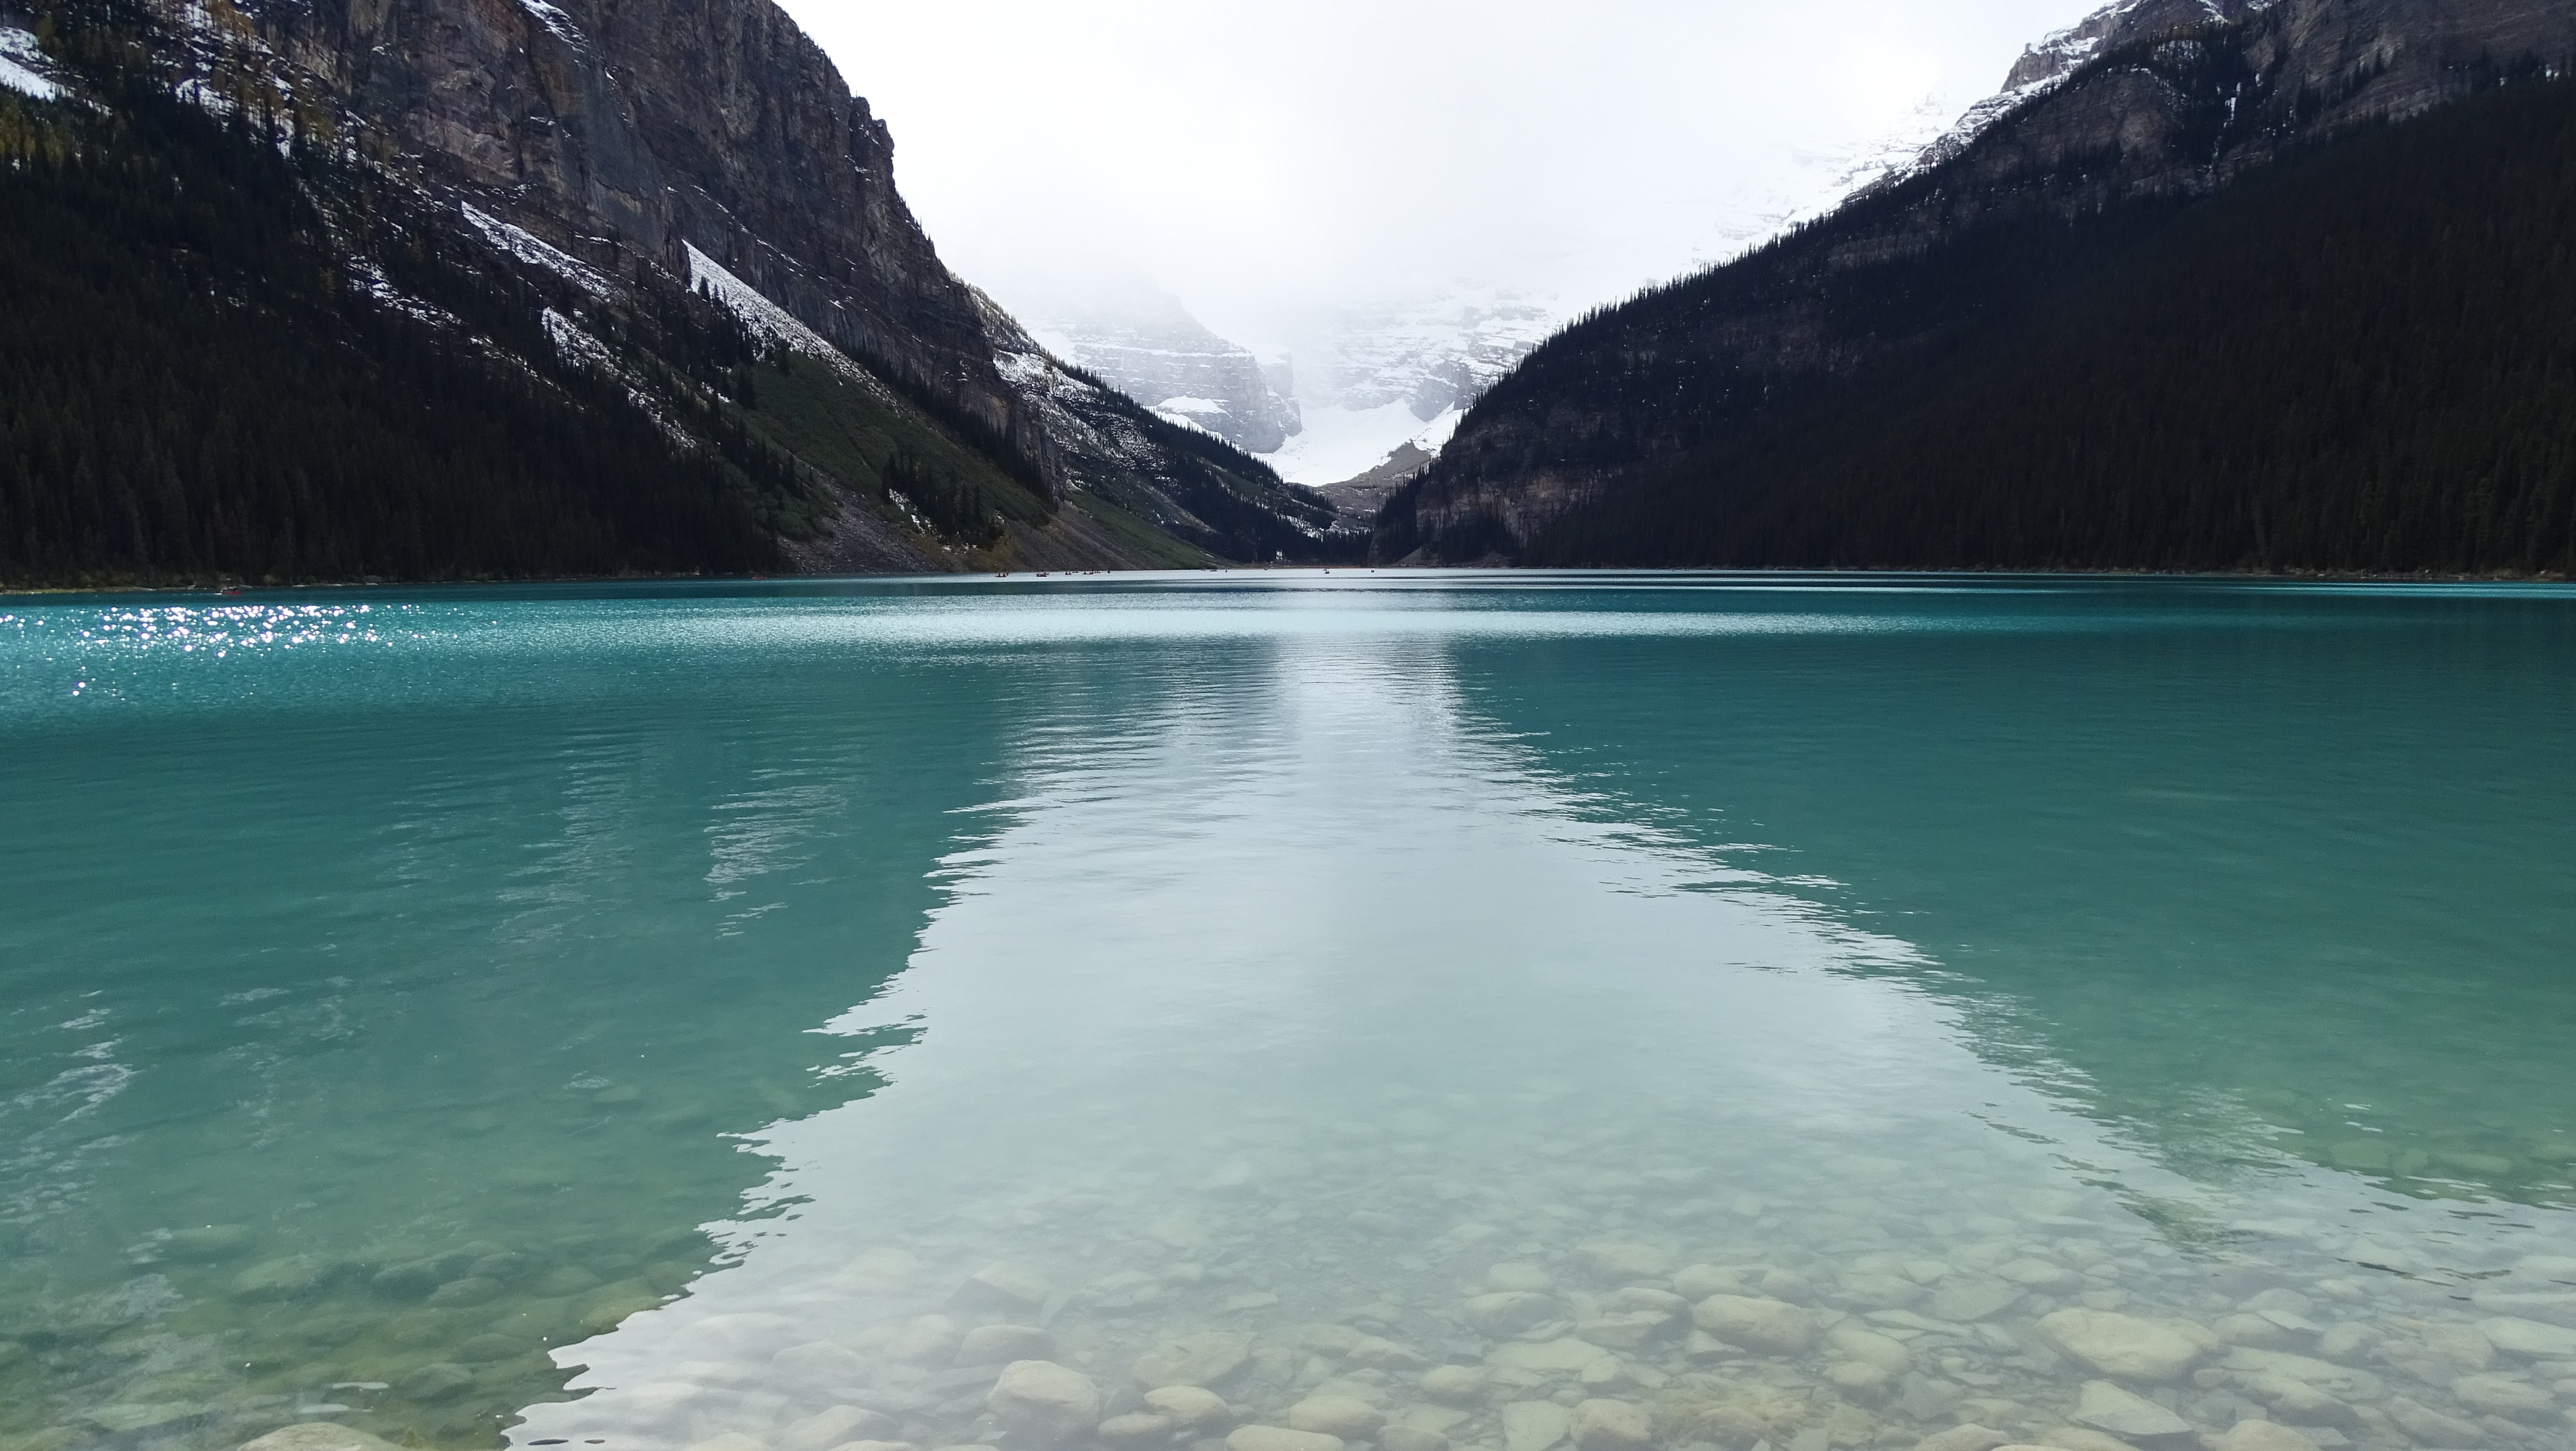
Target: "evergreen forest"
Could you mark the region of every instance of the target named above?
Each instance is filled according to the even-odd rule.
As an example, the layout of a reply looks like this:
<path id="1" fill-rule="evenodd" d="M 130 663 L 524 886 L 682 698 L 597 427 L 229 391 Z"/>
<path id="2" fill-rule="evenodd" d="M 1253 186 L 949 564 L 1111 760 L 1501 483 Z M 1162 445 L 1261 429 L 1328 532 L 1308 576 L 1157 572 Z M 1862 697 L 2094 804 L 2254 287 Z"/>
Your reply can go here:
<path id="1" fill-rule="evenodd" d="M 684 445 L 612 377 L 561 359 L 542 329 L 545 309 L 574 300 L 432 228 L 402 226 L 405 197 L 384 195 L 376 177 L 281 139 L 276 122 L 238 113 L 220 121 L 134 71 L 102 112 L 0 95 L 0 394 L 0 580 L 88 584 L 755 571 L 777 560 L 776 536 L 817 506 L 788 458 L 757 440 L 702 387 L 667 390 L 699 407 L 686 424 L 708 446 Z M 627 354 L 713 381 L 755 361 L 756 349 L 729 319 L 677 290 L 602 327 Z"/>
<path id="2" fill-rule="evenodd" d="M 1486 396 L 1467 426 L 1508 442 L 1477 465 L 1488 480 L 1550 472 L 1589 480 L 1572 505 L 1521 538 L 1490 510 L 1415 511 L 1463 476 L 1448 458 L 1397 495 L 1378 522 L 1377 557 L 1507 555 L 1524 564 L 1589 565 L 2564 573 L 2576 568 L 2576 82 L 2525 77 L 2444 109 L 2312 147 L 2198 200 L 2134 202 L 2073 221 L 2041 216 L 1957 233 L 1909 257 L 1817 275 L 1816 260 L 1902 197 L 1864 200 L 1735 264 L 1654 291 L 1560 334 Z M 1759 317 L 1794 296 L 1811 299 L 1822 349 L 1864 359 L 1843 369 L 1758 366 L 1690 340 L 1710 318 Z"/>

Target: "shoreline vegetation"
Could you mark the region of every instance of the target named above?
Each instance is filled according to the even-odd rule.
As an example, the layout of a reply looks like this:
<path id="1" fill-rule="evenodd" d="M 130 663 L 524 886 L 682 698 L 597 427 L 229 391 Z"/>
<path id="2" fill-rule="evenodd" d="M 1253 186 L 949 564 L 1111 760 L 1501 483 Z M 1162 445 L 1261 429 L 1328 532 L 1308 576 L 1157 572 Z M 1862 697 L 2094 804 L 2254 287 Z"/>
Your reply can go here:
<path id="1" fill-rule="evenodd" d="M 0 580 L 0 599 L 139 594 L 228 597 L 299 590 L 410 589 L 675 583 L 816 583 L 840 580 L 1006 580 L 1093 578 L 1162 573 L 1395 574 L 1458 575 L 1487 572 L 1543 574 L 1814 575 L 1896 578 L 1921 575 L 1954 575 L 1987 578 L 2041 578 L 2258 581 L 2329 584 L 2571 584 L 2576 578 L 2556 571 L 2394 572 L 2319 570 L 2166 570 L 2099 568 L 2036 568 L 1650 567 L 1471 564 L 1448 565 L 1262 564 L 1228 561 L 1204 566 L 1120 569 L 974 570 L 919 572 L 780 574 L 644 573 L 477 578 L 328 580 L 277 582 L 18 584 Z"/>

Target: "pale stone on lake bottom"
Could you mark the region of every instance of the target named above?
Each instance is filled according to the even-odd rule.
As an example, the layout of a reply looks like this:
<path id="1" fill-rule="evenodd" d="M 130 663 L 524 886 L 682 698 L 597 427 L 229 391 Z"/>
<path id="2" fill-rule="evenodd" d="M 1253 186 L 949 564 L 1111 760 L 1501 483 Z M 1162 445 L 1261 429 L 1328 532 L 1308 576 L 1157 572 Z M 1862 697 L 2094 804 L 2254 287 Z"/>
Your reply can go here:
<path id="1" fill-rule="evenodd" d="M 1492 1291 L 1505 1292 L 1512 1291 L 1543 1292 L 1552 1289 L 1552 1277 L 1542 1265 L 1524 1261 L 1510 1261 L 1493 1265 L 1486 1273 L 1486 1284 Z"/>
<path id="2" fill-rule="evenodd" d="M 2072 1309 L 2054 1312 L 2039 1321 L 2040 1333 L 2058 1350 L 2103 1375 L 2148 1383 L 2168 1382 L 2182 1375 L 2202 1355 L 2201 1343 L 2170 1325 L 2112 1312 Z"/>
<path id="3" fill-rule="evenodd" d="M 293 1255 L 261 1262 L 243 1271 L 232 1280 L 230 1290 L 236 1298 L 257 1300 L 294 1298 L 314 1293 L 328 1277 L 330 1264 L 316 1255 Z"/>
<path id="4" fill-rule="evenodd" d="M 885 1347 L 886 1354 L 895 1360 L 927 1367 L 944 1366 L 953 1360 L 962 1338 L 962 1331 L 950 1317 L 935 1314 L 916 1317 L 901 1327 Z"/>
<path id="5" fill-rule="evenodd" d="M 770 1451 L 767 1443 L 741 1432 L 728 1432 L 694 1443 L 687 1451 Z"/>
<path id="6" fill-rule="evenodd" d="M 2454 1323 L 2428 1325 L 2418 1338 L 2431 1354 L 2469 1371 L 2484 1371 L 2492 1365 L 2496 1356 L 2496 1346 L 2476 1326 Z"/>
<path id="7" fill-rule="evenodd" d="M 951 1295 L 950 1306 L 963 1310 L 998 1310 L 1008 1312 L 1035 1310 L 1042 1306 L 1052 1292 L 1052 1286 L 1044 1276 L 1026 1268 L 1003 1263 L 993 1263 L 975 1272 Z"/>
<path id="8" fill-rule="evenodd" d="M 1490 1337 L 1503 1338 L 1518 1334 L 1557 1316 L 1561 1307 L 1552 1296 L 1532 1291 L 1498 1291 L 1469 1298 L 1461 1304 L 1461 1314 L 1469 1324 Z"/>
<path id="9" fill-rule="evenodd" d="M 2289 1427 L 2268 1421 L 2245 1420 L 2210 1441 L 2210 1451 L 2320 1451 L 2314 1440 Z"/>
<path id="10" fill-rule="evenodd" d="M 1851 1322 L 1845 1322 L 1834 1327 L 1827 1335 L 1828 1342 L 1838 1351 L 1850 1359 L 1878 1366 L 1892 1373 L 1901 1374 L 1912 1367 L 1912 1354 L 1902 1342 L 1891 1337 L 1873 1332 Z"/>
<path id="11" fill-rule="evenodd" d="M 2497 1317 L 2479 1321 L 2476 1328 L 2498 1349 L 2512 1354 L 2536 1358 L 2576 1359 L 2576 1330 L 2516 1317 Z"/>
<path id="12" fill-rule="evenodd" d="M 2058 1451 L 2137 1451 L 2131 1444 L 2101 1431 L 2088 1428 L 2067 1426 L 2051 1428 L 2038 1434 L 2037 1443 Z"/>
<path id="13" fill-rule="evenodd" d="M 1451 1442 L 1444 1433 L 1413 1425 L 1391 1424 L 1380 1433 L 1379 1444 L 1385 1451 L 1450 1451 Z"/>
<path id="14" fill-rule="evenodd" d="M 2190 1434 L 2191 1425 L 2169 1409 L 2105 1380 L 2084 1383 L 2073 1419 L 2080 1424 L 2128 1439 L 2153 1438 Z"/>
<path id="15" fill-rule="evenodd" d="M 1926 1437 L 1916 1445 L 1915 1451 L 1990 1451 L 2006 1443 L 2008 1439 L 2004 1434 L 1982 1424 L 1966 1423 Z"/>
<path id="16" fill-rule="evenodd" d="M 1611 1350 L 1634 1351 L 1671 1327 L 1678 1317 L 1670 1311 L 1635 1310 L 1612 1312 L 1580 1321 L 1575 1327 L 1577 1338 Z"/>
<path id="17" fill-rule="evenodd" d="M 2404 1396 L 2391 1398 L 2385 1408 L 2389 1418 L 2410 1436 L 2429 1446 L 2466 1448 L 2481 1445 L 2488 1439 L 2483 1428 L 2472 1422 L 2433 1409 Z"/>
<path id="18" fill-rule="evenodd" d="M 1505 1436 L 1505 1451 L 1547 1451 L 1565 1438 L 1571 1426 L 1571 1415 L 1566 1408 L 1551 1401 L 1514 1401 L 1503 1407 L 1502 1420 Z"/>
<path id="19" fill-rule="evenodd" d="M 893 1419 L 873 1410 L 844 1404 L 837 1405 L 792 1423 L 776 1438 L 779 1451 L 827 1451 L 848 1442 L 864 1440 L 891 1440 L 899 1429 Z"/>
<path id="20" fill-rule="evenodd" d="M 1340 1438 L 1328 1434 L 1299 1431 L 1291 1428 L 1263 1425 L 1248 1425 L 1236 1429 L 1225 1440 L 1226 1451 L 1344 1451 L 1345 1444 Z"/>
<path id="21" fill-rule="evenodd" d="M 2530 1383 L 2500 1375 L 2481 1374 L 2458 1377 L 2451 1382 L 2452 1393 L 2461 1404 L 2471 1410 L 2514 1418 L 2546 1417 L 2555 1413 L 2555 1398 L 2547 1391 Z"/>
<path id="22" fill-rule="evenodd" d="M 1751 1349 L 1775 1353 L 1795 1353 L 1807 1349 L 1818 1337 L 1818 1322 L 1813 1312 L 1777 1300 L 1721 1294 L 1707 1297 L 1694 1306 L 1693 1319 L 1698 1327 L 1721 1340 Z"/>
<path id="23" fill-rule="evenodd" d="M 1144 1404 L 1154 1412 L 1169 1417 L 1178 1424 L 1203 1428 L 1222 1423 L 1232 1416 L 1226 1399 L 1213 1391 L 1197 1386 L 1169 1386 L 1149 1390 L 1143 1397 Z"/>
<path id="24" fill-rule="evenodd" d="M 1367 1440 L 1376 1436 L 1386 1423 L 1386 1416 L 1370 1403 L 1353 1395 L 1312 1395 L 1289 1408 L 1286 1419 L 1292 1429 L 1333 1435 L 1348 1440 Z"/>
<path id="25" fill-rule="evenodd" d="M 1419 1382 L 1422 1393 L 1429 1399 L 1453 1405 L 1472 1404 L 1482 1400 L 1488 1383 L 1488 1375 L 1482 1370 L 1469 1366 L 1442 1365 L 1424 1372 Z"/>
<path id="26" fill-rule="evenodd" d="M 1137 1360 L 1133 1376 L 1142 1390 L 1174 1385 L 1218 1386 L 1241 1371 L 1249 1361 L 1254 1338 L 1246 1332 L 1210 1331 L 1182 1337 L 1163 1344 Z M 1361 1341 L 1354 1335 L 1353 1348 Z"/>
<path id="27" fill-rule="evenodd" d="M 392 1443 L 367 1432 L 326 1422 L 307 1422 L 284 1427 L 243 1443 L 238 1451 L 395 1451 Z"/>
<path id="28" fill-rule="evenodd" d="M 1379 1369 L 1416 1369 L 1428 1364 L 1427 1358 L 1411 1348 L 1384 1337 L 1369 1335 L 1351 1347 L 1346 1358 L 1354 1365 Z"/>
<path id="29" fill-rule="evenodd" d="M 1933 1292 L 1929 1312 L 1935 1319 L 1960 1323 L 1975 1323 L 1996 1316 L 2022 1299 L 2025 1293 L 2018 1287 L 1987 1279 L 1954 1277 L 1943 1281 Z"/>
<path id="30" fill-rule="evenodd" d="M 1100 1422 L 1101 1401 L 1097 1388 L 1088 1377 L 1058 1363 L 1028 1359 L 1005 1366 L 987 1398 L 987 1407 L 1013 1436 L 1035 1445 L 1053 1445 L 1090 1433 Z"/>
<path id="31" fill-rule="evenodd" d="M 1154 1413 L 1128 1413 L 1102 1422 L 1095 1433 L 1100 1439 L 1114 1445 L 1141 1445 L 1168 1441 L 1178 1424 L 1170 1418 Z"/>
<path id="32" fill-rule="evenodd" d="M 1588 1399 L 1577 1405 L 1571 1418 L 1568 1433 L 1579 1451 L 1648 1451 L 1654 1440 L 1652 1423 L 1644 1408 L 1629 1402 L 1611 1399 Z"/>

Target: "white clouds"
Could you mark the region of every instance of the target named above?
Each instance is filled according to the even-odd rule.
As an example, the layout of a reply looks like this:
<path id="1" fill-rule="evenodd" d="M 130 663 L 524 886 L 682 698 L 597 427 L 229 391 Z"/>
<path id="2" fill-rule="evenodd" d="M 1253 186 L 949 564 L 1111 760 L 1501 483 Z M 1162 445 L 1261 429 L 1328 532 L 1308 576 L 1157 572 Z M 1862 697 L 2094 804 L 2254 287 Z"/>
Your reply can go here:
<path id="1" fill-rule="evenodd" d="M 1461 279 L 1555 294 L 1577 307 L 1730 252 L 1789 206 L 1813 202 L 1854 155 L 1891 132 L 1937 130 L 1915 113 L 1935 96 L 1945 117 L 1995 88 L 2023 44 L 2088 12 L 2093 0 L 1993 0 L 1968 8 L 1910 1 L 1601 0 L 1578 5 L 1509 0 L 1301 0 L 1296 5 L 1116 0 L 787 0 L 896 134 L 899 182 L 952 266 L 1006 300 L 1062 285 L 1060 274 L 1135 267 L 1222 331 L 1257 343 L 1279 320 L 1330 302 L 1392 296 Z"/>

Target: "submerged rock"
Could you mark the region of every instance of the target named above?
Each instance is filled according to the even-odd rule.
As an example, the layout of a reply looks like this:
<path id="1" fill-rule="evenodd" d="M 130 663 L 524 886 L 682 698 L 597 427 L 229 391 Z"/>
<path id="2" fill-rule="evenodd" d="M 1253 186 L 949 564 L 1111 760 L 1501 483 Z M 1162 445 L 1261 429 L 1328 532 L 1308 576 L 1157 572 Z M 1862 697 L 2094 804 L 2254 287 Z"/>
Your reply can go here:
<path id="1" fill-rule="evenodd" d="M 1158 1388 L 1146 1392 L 1142 1401 L 1152 1411 L 1170 1418 L 1177 1424 L 1203 1428 L 1215 1426 L 1231 1418 L 1230 1408 L 1222 1396 L 1202 1387 L 1184 1385 Z"/>
<path id="2" fill-rule="evenodd" d="M 893 1419 L 877 1411 L 844 1404 L 835 1406 L 792 1423 L 777 1436 L 778 1451 L 827 1451 L 853 1441 L 894 1439 L 899 1428 Z"/>
<path id="3" fill-rule="evenodd" d="M 1488 1336 L 1502 1338 L 1518 1334 L 1559 1316 L 1560 1306 L 1552 1296 L 1532 1291 L 1501 1291 L 1468 1298 L 1461 1306 L 1462 1317 L 1472 1326 Z"/>
<path id="4" fill-rule="evenodd" d="M 2105 1376 L 2153 1384 L 2178 1379 L 2203 1353 L 2202 1343 L 2169 1324 L 2111 1312 L 2069 1308 L 2041 1318 L 2038 1329 L 2054 1348 Z"/>
<path id="5" fill-rule="evenodd" d="M 2210 1451 L 2321 1451 L 2313 1439 L 2289 1427 L 2268 1421 L 2245 1420 L 2209 1441 Z"/>
<path id="6" fill-rule="evenodd" d="M 1820 1329 L 1814 1312 L 1778 1300 L 1723 1294 L 1708 1296 L 1693 1308 L 1693 1320 L 1700 1329 L 1728 1343 L 1772 1353 L 1792 1354 L 1805 1350 L 1816 1341 Z"/>
<path id="7" fill-rule="evenodd" d="M 1155 1389 L 1178 1385 L 1213 1387 L 1223 1383 L 1242 1371 L 1250 1359 L 1254 1337 L 1244 1332 L 1210 1331 L 1175 1339 L 1138 1358 L 1133 1375 L 1140 1389 Z M 1366 1339 L 1355 1335 L 1345 1354 L 1354 1353 Z"/>
<path id="8" fill-rule="evenodd" d="M 1644 1408 L 1629 1402 L 1611 1399 L 1588 1399 L 1574 1407 L 1568 1432 L 1578 1451 L 1647 1451 L 1654 1443 L 1653 1426 Z"/>
<path id="9" fill-rule="evenodd" d="M 237 1298 L 248 1300 L 273 1300 L 299 1298 L 316 1293 L 332 1276 L 335 1266 L 329 1261 L 314 1255 L 294 1255 L 263 1261 L 241 1272 L 231 1283 L 231 1292 Z"/>
<path id="10" fill-rule="evenodd" d="M 1031 1326 L 1003 1324 L 983 1326 L 967 1331 L 961 1340 L 956 1359 L 960 1365 L 989 1365 L 1024 1359 L 1044 1360 L 1053 1356 L 1056 1349 L 1055 1337 L 1048 1331 Z"/>
<path id="11" fill-rule="evenodd" d="M 241 1444 L 237 1451 L 397 1451 L 393 1444 L 368 1432 L 327 1422 L 308 1422 L 286 1426 Z"/>
<path id="12" fill-rule="evenodd" d="M 2008 1438 L 2001 1432 L 1980 1424 L 1966 1423 L 1926 1437 L 1916 1444 L 1915 1451 L 1993 1451 L 2007 1442 Z"/>
<path id="13" fill-rule="evenodd" d="M 1349 1440 L 1367 1440 L 1375 1437 L 1386 1424 L 1387 1416 L 1367 1401 L 1349 1395 L 1327 1394 L 1311 1396 L 1290 1407 L 1286 1416 L 1289 1426 L 1294 1430 L 1323 1433 Z"/>
<path id="14" fill-rule="evenodd" d="M 1571 1427 L 1571 1416 L 1568 1409 L 1551 1401 L 1514 1401 L 1503 1407 L 1502 1420 L 1505 1437 L 1505 1451 L 1547 1451 L 1565 1439 Z"/>
<path id="15" fill-rule="evenodd" d="M 1225 1439 L 1226 1451 L 1344 1451 L 1345 1444 L 1340 1437 L 1322 1433 L 1300 1431 L 1291 1428 L 1263 1425 L 1249 1425 L 1238 1428 Z"/>
<path id="16" fill-rule="evenodd" d="M 2106 1381 L 2088 1381 L 2081 1389 L 2074 1419 L 2077 1423 L 2129 1440 L 2188 1436 L 2192 1429 L 2189 1423 L 2168 1408 Z"/>
<path id="17" fill-rule="evenodd" d="M 1003 1263 L 993 1263 L 976 1272 L 960 1285 L 950 1298 L 950 1308 L 964 1311 L 991 1310 L 1006 1312 L 1034 1311 L 1043 1306 L 1052 1292 L 1052 1287 L 1045 1277 L 1027 1269 Z"/>
<path id="18" fill-rule="evenodd" d="M 1045 1447 L 1060 1444 L 1091 1432 L 1100 1422 L 1101 1401 L 1096 1386 L 1086 1375 L 1050 1361 L 1024 1360 L 1006 1365 L 987 1398 L 987 1408 L 1010 1434 L 1026 1443 Z"/>
<path id="19" fill-rule="evenodd" d="M 2576 1330 L 2517 1317 L 2495 1317 L 2478 1321 L 2476 1328 L 2498 1349 L 2510 1354 L 2545 1359 L 2576 1359 Z"/>
<path id="20" fill-rule="evenodd" d="M 1485 1394 L 1489 1379 L 1487 1372 L 1470 1366 L 1443 1365 L 1424 1372 L 1418 1385 L 1427 1399 L 1451 1405 L 1470 1405 L 1480 1402 Z"/>

